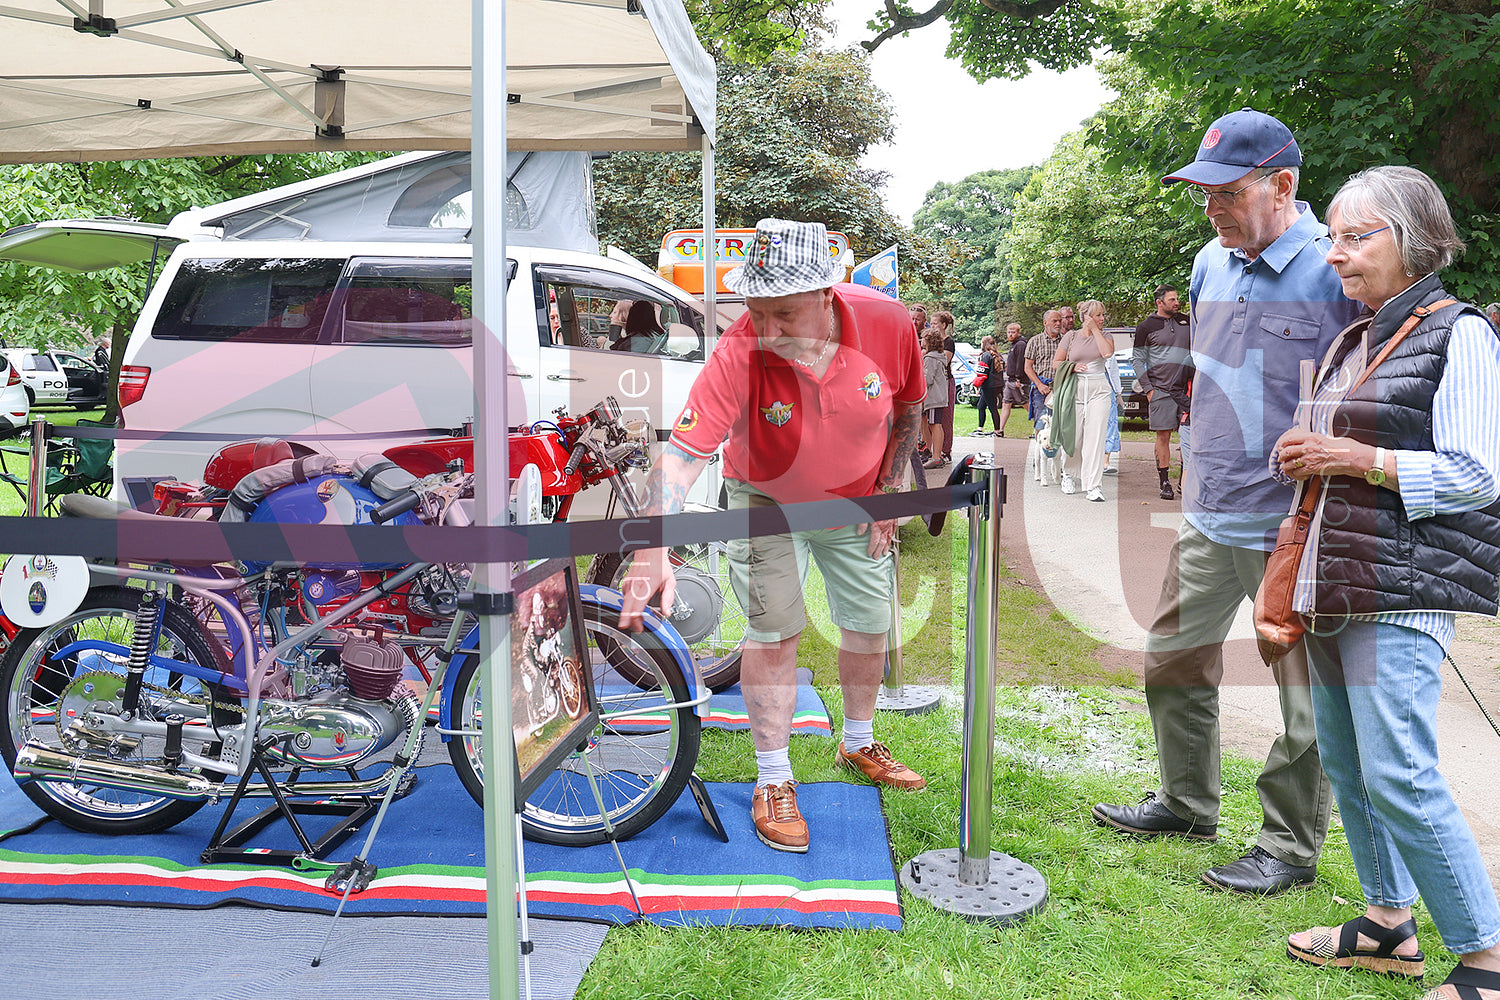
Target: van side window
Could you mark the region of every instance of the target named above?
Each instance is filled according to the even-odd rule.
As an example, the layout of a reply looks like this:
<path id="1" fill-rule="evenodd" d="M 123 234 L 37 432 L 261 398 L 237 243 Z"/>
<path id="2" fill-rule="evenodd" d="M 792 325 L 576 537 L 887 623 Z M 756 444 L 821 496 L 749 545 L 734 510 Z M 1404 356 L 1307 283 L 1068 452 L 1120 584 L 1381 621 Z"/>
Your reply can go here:
<path id="1" fill-rule="evenodd" d="M 346 344 L 376 344 L 390 346 L 468 347 L 472 341 L 473 318 L 472 314 L 473 294 L 470 262 L 466 260 L 444 261 L 380 261 L 358 261 L 353 265 L 341 300 L 334 342 Z"/>
<path id="2" fill-rule="evenodd" d="M 624 352 L 687 360 L 703 360 L 702 315 L 685 302 L 679 301 L 644 282 L 636 283 L 623 276 L 572 268 L 538 269 L 537 314 L 540 343 L 547 345 Z"/>
<path id="3" fill-rule="evenodd" d="M 151 335 L 159 339 L 285 343 L 315 343 L 344 265 L 344 259 L 185 259 L 168 290 Z"/>

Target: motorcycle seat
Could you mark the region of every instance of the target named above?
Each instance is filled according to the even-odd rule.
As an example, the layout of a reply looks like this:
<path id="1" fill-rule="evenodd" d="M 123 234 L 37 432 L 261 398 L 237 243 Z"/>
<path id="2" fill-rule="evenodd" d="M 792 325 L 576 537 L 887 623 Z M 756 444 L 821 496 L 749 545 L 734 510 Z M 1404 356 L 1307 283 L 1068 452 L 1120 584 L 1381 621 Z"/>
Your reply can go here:
<path id="1" fill-rule="evenodd" d="M 96 520 L 112 520 L 126 522 L 159 524 L 170 523 L 181 525 L 184 519 L 140 511 L 106 498 L 80 493 L 64 495 L 59 501 L 60 516 Z M 192 560 L 173 559 L 174 565 L 191 566 L 206 566 L 216 564 L 214 559 Z"/>

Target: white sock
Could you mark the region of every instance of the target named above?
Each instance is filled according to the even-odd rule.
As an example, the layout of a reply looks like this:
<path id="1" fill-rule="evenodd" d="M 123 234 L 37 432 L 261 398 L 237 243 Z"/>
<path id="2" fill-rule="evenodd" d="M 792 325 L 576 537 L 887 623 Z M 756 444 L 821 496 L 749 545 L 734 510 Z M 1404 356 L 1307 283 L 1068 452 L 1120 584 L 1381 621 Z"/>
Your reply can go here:
<path id="1" fill-rule="evenodd" d="M 793 778 L 788 747 L 764 752 L 757 750 L 755 753 L 758 773 L 757 787 L 782 784 Z"/>
<path id="2" fill-rule="evenodd" d="M 873 719 L 860 721 L 845 717 L 843 724 L 843 742 L 846 753 L 853 753 L 867 748 L 874 743 L 873 728 Z"/>

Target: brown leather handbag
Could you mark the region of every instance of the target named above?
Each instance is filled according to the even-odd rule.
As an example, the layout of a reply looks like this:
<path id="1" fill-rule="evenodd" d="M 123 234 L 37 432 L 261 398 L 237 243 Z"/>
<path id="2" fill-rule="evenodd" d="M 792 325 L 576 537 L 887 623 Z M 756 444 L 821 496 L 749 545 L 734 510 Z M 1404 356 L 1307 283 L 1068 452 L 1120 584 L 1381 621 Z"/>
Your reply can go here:
<path id="1" fill-rule="evenodd" d="M 1273 664 L 1289 653 L 1305 634 L 1305 619 L 1292 607 L 1298 572 L 1305 553 L 1313 519 L 1326 477 L 1317 477 L 1307 481 L 1297 509 L 1284 519 L 1278 530 L 1275 546 L 1270 556 L 1254 601 L 1254 624 L 1259 652 L 1267 665 Z M 1346 395 L 1363 383 L 1384 361 L 1420 320 L 1433 312 L 1453 304 L 1456 300 L 1446 299 L 1425 307 L 1418 307 L 1349 388 Z"/>

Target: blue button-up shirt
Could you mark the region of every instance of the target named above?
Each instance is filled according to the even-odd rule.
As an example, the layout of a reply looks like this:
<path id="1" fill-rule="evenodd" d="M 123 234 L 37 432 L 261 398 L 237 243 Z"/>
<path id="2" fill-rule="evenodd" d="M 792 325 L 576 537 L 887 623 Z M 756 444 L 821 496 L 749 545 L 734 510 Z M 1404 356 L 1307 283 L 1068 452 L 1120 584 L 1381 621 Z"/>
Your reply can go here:
<path id="1" fill-rule="evenodd" d="M 1358 315 L 1361 306 L 1343 296 L 1340 281 L 1312 240 L 1328 232 L 1306 203 L 1297 202 L 1298 219 L 1254 260 L 1213 240 L 1196 255 L 1190 287 L 1192 356 L 1195 372 L 1191 402 L 1192 447 L 1183 482 L 1183 511 L 1190 524 L 1219 544 L 1268 550 L 1273 547 L 1276 528 L 1289 509 L 1294 491 L 1270 477 L 1268 458 L 1276 439 L 1292 425 L 1298 400 L 1300 365 L 1304 359 L 1321 360 L 1338 333 Z"/>

